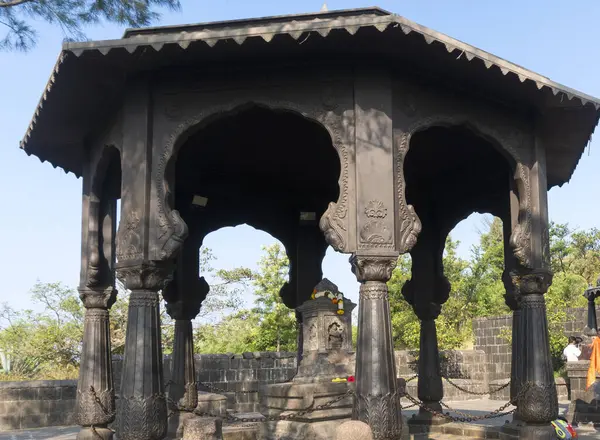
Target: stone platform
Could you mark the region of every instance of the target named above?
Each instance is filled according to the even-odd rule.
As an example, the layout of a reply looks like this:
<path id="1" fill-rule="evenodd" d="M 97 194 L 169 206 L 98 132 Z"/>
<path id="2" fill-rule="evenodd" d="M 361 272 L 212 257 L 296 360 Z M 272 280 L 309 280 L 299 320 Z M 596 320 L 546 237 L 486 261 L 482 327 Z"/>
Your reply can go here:
<path id="1" fill-rule="evenodd" d="M 410 438 L 416 440 L 434 439 L 439 440 L 456 440 L 468 438 L 500 438 L 494 432 L 494 428 L 498 428 L 511 418 L 511 416 L 481 421 L 476 424 L 458 423 L 451 423 L 441 426 L 432 428 L 429 432 L 415 433 L 411 434 Z M 0 432 L 0 440 L 75 440 L 79 427 L 56 427 L 31 430 L 10 431 Z M 238 423 L 223 426 L 224 440 L 264 440 L 259 435 L 256 429 L 257 424 L 249 423 Z M 498 408 L 501 402 L 487 399 L 453 402 L 446 402 L 454 409 L 474 415 L 482 415 Z M 593 426 L 581 425 L 577 429 L 580 440 L 600 440 L 600 431 L 596 431 Z M 560 407 L 561 413 L 566 413 L 568 406 L 568 402 L 561 402 Z M 402 412 L 405 417 L 409 418 L 417 411 L 407 410 Z M 258 417 L 257 413 L 251 414 L 236 414 L 236 416 L 249 417 Z"/>

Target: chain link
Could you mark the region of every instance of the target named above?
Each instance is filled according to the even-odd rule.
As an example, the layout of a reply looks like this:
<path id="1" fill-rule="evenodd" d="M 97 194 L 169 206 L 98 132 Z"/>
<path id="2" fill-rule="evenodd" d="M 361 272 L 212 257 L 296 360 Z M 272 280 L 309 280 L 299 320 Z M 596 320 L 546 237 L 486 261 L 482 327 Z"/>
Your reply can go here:
<path id="1" fill-rule="evenodd" d="M 433 409 L 427 406 L 407 393 L 404 397 L 420 408 L 436 416 L 445 418 L 452 421 L 459 422 L 470 422 L 501 417 L 512 414 L 516 411 L 516 408 L 506 411 L 508 407 L 513 405 L 521 399 L 528 390 L 531 385 L 530 383 L 525 383 L 517 395 L 506 403 L 497 409 L 487 414 L 480 416 L 476 416 L 455 410 L 450 407 L 443 402 L 439 403 L 449 410 L 459 415 L 459 417 L 455 417 Z"/>
<path id="2" fill-rule="evenodd" d="M 459 416 L 457 417 L 432 409 L 413 397 L 406 390 L 403 397 L 410 401 L 411 405 L 400 407 L 403 411 L 414 407 L 418 407 L 436 416 L 457 422 L 470 422 L 501 417 L 514 413 L 517 408 L 507 411 L 505 410 L 515 403 L 524 395 L 530 384 L 524 384 L 517 396 L 497 409 L 487 414 L 480 416 L 476 416 L 453 409 L 443 402 L 440 402 L 441 405 Z M 199 416 L 220 418 L 229 423 L 253 423 L 275 421 L 284 421 L 296 419 L 312 413 L 316 411 L 324 410 L 345 399 L 354 395 L 354 390 L 348 390 L 348 391 L 325 403 L 312 408 L 286 415 L 253 417 L 238 417 L 228 414 L 224 416 L 207 412 L 193 412 Z M 108 411 L 104 406 L 94 390 L 93 386 L 90 386 L 90 392 L 95 402 L 107 416 L 114 417 L 117 413 Z M 172 409 L 168 415 L 168 418 L 172 417 L 176 412 L 187 412 L 179 404 L 171 399 L 167 398 L 167 402 Z M 210 386 L 201 382 L 200 384 L 210 389 L 222 392 L 229 392 L 216 387 Z M 90 429 L 98 439 L 103 440 L 93 424 Z M 448 378 L 444 378 L 450 383 L 462 391 L 468 392 L 453 383 Z M 493 392 L 497 392 L 511 384 L 509 382 Z M 417 378 L 418 374 L 406 380 L 407 383 Z M 168 381 L 165 385 L 166 388 L 172 384 L 172 381 Z"/>
<path id="3" fill-rule="evenodd" d="M 101 411 L 111 418 L 116 416 L 116 412 L 111 412 L 106 408 L 105 407 L 97 395 L 97 394 L 93 386 L 90 386 L 90 387 L 89 391 L 96 404 L 100 407 Z M 100 440 L 103 440 L 103 438 L 97 431 L 95 426 L 91 424 L 90 428 L 95 437 L 96 437 Z"/>
<path id="4" fill-rule="evenodd" d="M 465 393 L 478 396 L 482 396 L 491 395 L 499 392 L 508 387 L 511 383 L 510 381 L 507 383 L 494 390 L 490 390 L 483 392 L 479 392 L 471 391 L 467 389 L 462 387 L 455 383 L 449 378 L 445 377 L 443 377 L 448 383 L 457 389 Z"/>
<path id="5" fill-rule="evenodd" d="M 348 390 L 347 392 L 325 403 L 312 408 L 286 415 L 253 417 L 237 417 L 230 414 L 223 416 L 205 412 L 193 412 L 197 415 L 207 417 L 215 417 L 224 419 L 224 421 L 231 423 L 240 423 L 238 422 L 247 423 L 251 422 L 254 423 L 259 422 L 280 421 L 293 420 L 320 410 L 326 409 L 354 394 L 353 390 Z"/>

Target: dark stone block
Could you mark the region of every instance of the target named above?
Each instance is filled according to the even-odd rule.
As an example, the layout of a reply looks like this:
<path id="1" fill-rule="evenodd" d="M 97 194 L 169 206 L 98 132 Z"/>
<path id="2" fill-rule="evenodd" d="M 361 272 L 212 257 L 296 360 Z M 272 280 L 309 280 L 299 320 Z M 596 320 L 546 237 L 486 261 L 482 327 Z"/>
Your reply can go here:
<path id="1" fill-rule="evenodd" d="M 20 429 L 30 429 L 39 428 L 47 426 L 48 416 L 45 414 L 33 414 L 31 415 L 25 415 L 21 418 Z"/>
<path id="2" fill-rule="evenodd" d="M 38 388 L 26 387 L 19 389 L 19 400 L 37 400 L 38 398 Z"/>
<path id="3" fill-rule="evenodd" d="M 76 399 L 77 391 L 76 387 L 72 386 L 63 386 L 65 387 L 61 387 L 60 394 L 61 392 L 61 399 L 66 400 L 72 400 Z"/>
<path id="4" fill-rule="evenodd" d="M 16 430 L 21 429 L 20 421 L 20 417 L 14 413 L 10 415 L 0 416 L 0 431 Z"/>
<path id="5" fill-rule="evenodd" d="M 39 399 L 42 400 L 58 400 L 62 398 L 61 392 L 61 388 L 59 387 L 46 387 L 42 388 L 39 388 L 38 393 Z"/>

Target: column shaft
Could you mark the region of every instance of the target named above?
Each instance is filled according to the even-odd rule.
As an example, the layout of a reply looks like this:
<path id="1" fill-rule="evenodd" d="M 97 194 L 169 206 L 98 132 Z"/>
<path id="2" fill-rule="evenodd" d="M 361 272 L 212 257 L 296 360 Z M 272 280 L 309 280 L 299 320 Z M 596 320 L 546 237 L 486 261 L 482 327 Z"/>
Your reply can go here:
<path id="1" fill-rule="evenodd" d="M 198 403 L 198 394 L 195 374 L 194 355 L 192 323 L 190 319 L 177 319 L 175 322 L 175 330 L 172 363 L 173 366 L 171 382 L 168 395 L 170 400 L 179 404 L 180 409 L 188 411 L 193 411 L 196 407 Z"/>
<path id="2" fill-rule="evenodd" d="M 84 321 L 84 331 L 75 411 L 78 422 L 82 427 L 77 436 L 78 440 L 98 440 L 99 436 L 102 440 L 109 440 L 113 438 L 113 432 L 107 427 L 115 418 L 115 396 L 113 384 L 110 338 L 109 315 L 108 308 L 115 302 L 116 292 L 112 286 L 104 289 L 79 288 L 80 296 L 86 309 Z"/>
<path id="3" fill-rule="evenodd" d="M 436 326 L 434 319 L 421 320 L 420 339 L 420 346 L 418 370 L 419 379 L 418 384 L 418 396 L 421 401 L 431 409 L 438 411 L 442 410 L 440 402 L 443 398 L 443 386 L 440 368 L 440 362 L 437 337 Z"/>
<path id="4" fill-rule="evenodd" d="M 400 399 L 397 389 L 396 369 L 392 339 L 390 310 L 388 292 L 386 282 L 391 276 L 392 270 L 396 263 L 397 256 L 391 258 L 354 256 L 351 261 L 358 280 L 361 281 L 356 364 L 356 398 L 353 417 L 370 425 L 374 438 L 384 440 L 395 440 L 400 438 L 402 431 L 402 423 Z"/>
<path id="5" fill-rule="evenodd" d="M 121 390 L 121 405 L 118 420 L 118 440 L 160 440 L 165 437 L 167 430 L 167 408 L 163 385 L 163 372 L 159 304 L 159 297 L 157 292 L 152 290 L 132 290 L 129 304 L 127 330 Z"/>

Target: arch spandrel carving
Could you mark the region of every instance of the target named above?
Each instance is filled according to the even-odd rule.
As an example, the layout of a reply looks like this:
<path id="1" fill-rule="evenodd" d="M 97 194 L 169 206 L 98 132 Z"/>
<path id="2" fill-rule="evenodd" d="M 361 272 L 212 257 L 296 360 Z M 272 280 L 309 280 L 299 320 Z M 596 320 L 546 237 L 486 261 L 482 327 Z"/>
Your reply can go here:
<path id="1" fill-rule="evenodd" d="M 435 96 L 430 92 L 417 88 L 405 93 L 396 91 L 394 119 L 394 141 L 396 157 L 396 180 L 399 216 L 397 228 L 399 240 L 399 249 L 401 253 L 408 252 L 414 245 L 421 226 L 417 215 L 412 207 L 406 203 L 406 183 L 404 177 L 404 162 L 410 147 L 410 142 L 413 135 L 428 128 L 439 126 L 465 126 L 477 134 L 487 139 L 507 157 L 514 171 L 519 201 L 519 212 L 518 221 L 511 234 L 510 243 L 519 264 L 525 268 L 533 268 L 532 253 L 532 198 L 530 172 L 533 144 L 531 131 L 522 126 L 522 122 L 508 118 L 503 114 L 494 112 L 490 107 L 463 99 L 450 99 L 442 93 Z"/>
<path id="2" fill-rule="evenodd" d="M 84 214 L 86 229 L 83 233 L 83 240 L 86 250 L 82 257 L 82 266 L 80 286 L 90 288 L 112 283 L 112 277 L 108 267 L 109 263 L 102 254 L 101 245 L 101 205 L 105 196 L 102 192 L 105 181 L 111 177 L 107 174 L 116 151 L 120 157 L 122 149 L 122 136 L 120 118 L 116 118 L 116 122 L 102 135 L 97 137 L 90 145 L 88 151 L 88 163 L 84 173 L 84 194 L 87 198 Z"/>
<path id="3" fill-rule="evenodd" d="M 243 93 L 211 95 L 164 95 L 157 102 L 157 119 L 155 123 L 155 133 L 154 152 L 151 211 L 153 215 L 153 240 L 150 252 L 154 260 L 169 260 L 177 253 L 187 233 L 187 226 L 177 211 L 172 208 L 171 198 L 174 166 L 179 148 L 191 132 L 201 129 L 221 116 L 241 111 L 250 106 L 259 106 L 278 111 L 291 112 L 317 123 L 327 130 L 340 160 L 341 170 L 338 182 L 340 193 L 337 201 L 331 202 L 320 220 L 320 226 L 328 243 L 338 252 L 349 253 L 355 250 L 355 238 L 350 225 L 351 211 L 355 208 L 348 195 L 354 190 L 353 153 L 354 131 L 352 125 L 353 104 L 351 100 L 340 99 L 343 95 L 338 88 L 325 84 L 302 95 L 290 92 L 248 90 Z"/>

